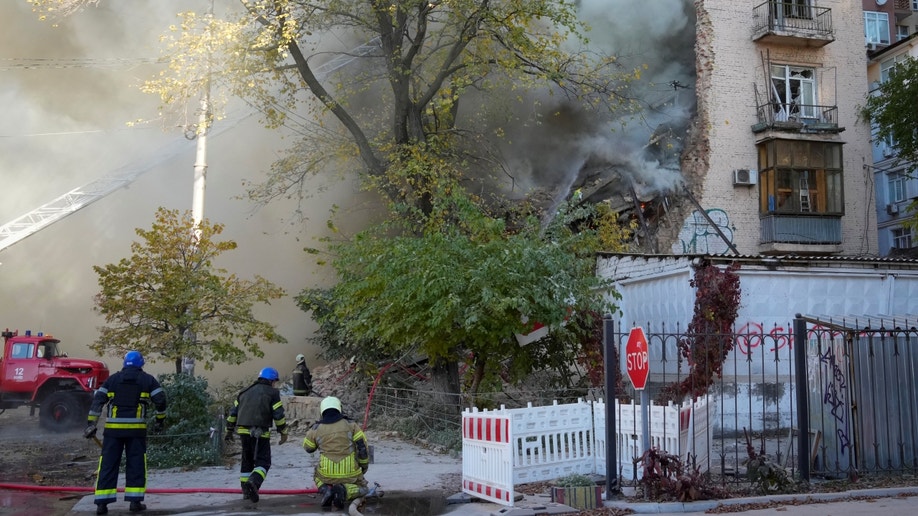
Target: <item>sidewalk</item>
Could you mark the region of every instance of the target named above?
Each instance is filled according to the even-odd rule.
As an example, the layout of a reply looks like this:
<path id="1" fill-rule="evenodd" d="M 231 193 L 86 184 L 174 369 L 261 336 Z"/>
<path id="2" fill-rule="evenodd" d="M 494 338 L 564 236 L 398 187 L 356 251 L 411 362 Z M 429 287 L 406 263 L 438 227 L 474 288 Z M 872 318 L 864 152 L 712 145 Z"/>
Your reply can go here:
<path id="1" fill-rule="evenodd" d="M 282 446 L 272 445 L 273 465 L 262 488 L 262 499 L 256 504 L 243 501 L 239 491 L 238 467 L 212 467 L 186 471 L 179 470 L 151 471 L 148 480 L 147 510 L 141 515 L 154 516 L 178 514 L 190 516 L 237 515 L 342 514 L 338 512 L 323 511 L 315 494 L 268 494 L 272 491 L 288 492 L 314 489 L 312 474 L 317 457 L 305 452 L 300 445 L 303 436 L 292 436 L 291 441 Z M 381 499 L 367 501 L 361 512 L 366 515 L 389 516 L 433 515 L 468 516 L 533 516 L 545 514 L 576 514 L 575 509 L 552 503 L 547 495 L 525 497 L 512 508 L 482 501 L 448 504 L 444 494 L 452 499 L 469 498 L 461 493 L 462 458 L 439 453 L 402 441 L 371 434 L 367 435 L 375 453 L 367 475 L 369 483 L 379 483 L 384 495 Z M 847 516 L 880 514 L 892 516 L 918 513 L 918 487 L 801 495 L 790 495 L 685 503 L 639 503 L 611 500 L 605 506 L 631 510 L 638 514 L 676 515 L 699 514 L 722 505 L 762 504 L 757 506 L 741 506 L 747 516 Z M 85 516 L 96 513 L 92 495 L 80 497 L 66 516 Z M 128 506 L 119 493 L 119 502 L 109 505 L 110 515 L 129 515 Z M 185 491 L 180 493 L 159 494 L 156 490 Z M 825 503 L 802 503 L 808 500 L 818 500 Z M 782 501 L 788 505 L 764 505 Z M 7 512 L 0 506 L 0 514 L 20 514 Z M 725 506 L 717 513 L 728 513 Z M 123 486 L 123 476 L 118 485 Z"/>

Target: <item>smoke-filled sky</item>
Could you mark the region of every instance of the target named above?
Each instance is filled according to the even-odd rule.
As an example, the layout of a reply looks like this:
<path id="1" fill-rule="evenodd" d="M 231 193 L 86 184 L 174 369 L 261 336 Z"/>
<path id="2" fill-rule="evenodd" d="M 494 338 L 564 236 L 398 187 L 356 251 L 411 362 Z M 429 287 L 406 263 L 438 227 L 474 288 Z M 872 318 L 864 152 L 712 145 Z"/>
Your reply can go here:
<path id="1" fill-rule="evenodd" d="M 160 57 L 158 39 L 180 10 L 206 10 L 208 0 L 103 1 L 97 6 L 61 21 L 58 28 L 37 20 L 25 1 L 0 2 L 4 30 L 0 32 L 0 146 L 0 224 L 4 224 L 77 187 L 99 179 L 123 167 L 143 167 L 154 161 L 163 161 L 125 189 L 119 190 L 0 252 L 0 328 L 50 332 L 62 340 L 69 355 L 92 356 L 86 345 L 94 340 L 103 321 L 92 310 L 92 297 L 99 289 L 92 266 L 113 263 L 129 255 L 135 227 L 150 228 L 157 207 L 191 210 L 195 142 L 184 140 L 180 129 L 165 130 L 158 122 L 128 129 L 126 121 L 155 118 L 159 99 L 140 92 L 135 86 L 156 71 L 147 61 Z M 321 235 L 332 203 L 360 213 L 363 201 L 350 185 L 341 183 L 309 202 L 306 226 L 290 224 L 294 204 L 281 202 L 261 210 L 239 197 L 243 194 L 242 178 L 260 178 L 289 142 L 278 132 L 260 128 L 257 117 L 252 117 L 208 140 L 205 218 L 227 225 L 222 237 L 237 241 L 239 248 L 226 254 L 222 266 L 246 279 L 260 274 L 295 294 L 302 288 L 329 282 L 327 271 L 315 268 L 315 257 L 301 252 L 304 247 L 318 245 L 313 239 Z M 198 367 L 196 371 L 218 381 L 230 376 L 253 375 L 265 365 L 273 365 L 282 372 L 293 369 L 295 353 L 314 354 L 306 344 L 316 325 L 287 297 L 257 311 L 289 340 L 289 344 L 266 350 L 266 357 L 241 366 L 209 373 Z M 147 365 L 153 372 L 172 372 L 172 363 Z M 118 357 L 104 357 L 111 367 L 121 368 Z M 177 145 L 179 150 L 165 155 L 159 150 Z"/>
<path id="2" fill-rule="evenodd" d="M 0 117 L 0 224 L 6 223 L 73 189 L 125 167 L 143 167 L 152 161 L 161 162 L 130 185 L 0 252 L 0 328 L 53 332 L 71 355 L 91 356 L 87 345 L 95 339 L 102 320 L 92 312 L 92 297 L 99 288 L 92 266 L 115 262 L 128 255 L 135 227 L 149 228 L 156 208 L 190 209 L 195 146 L 191 140 L 180 144 L 179 150 L 164 156 L 159 149 L 181 140 L 181 130 L 152 123 L 128 129 L 126 121 L 156 117 L 158 99 L 138 92 L 136 85 L 156 70 L 150 62 L 160 56 L 159 37 L 182 10 L 206 11 L 210 0 L 155 0 L 128 2 L 107 0 L 59 23 L 40 22 L 24 0 L 0 2 L 0 103 L 3 107 Z M 644 88 L 653 104 L 670 98 L 660 111 L 649 112 L 647 123 L 631 124 L 623 132 L 615 122 L 572 107 L 565 127 L 549 124 L 513 135 L 513 148 L 503 148 L 507 161 L 532 183 L 521 187 L 544 187 L 560 197 L 583 178 L 585 167 L 641 176 L 643 182 L 671 185 L 675 175 L 645 161 L 644 149 L 659 124 L 684 128 L 693 105 L 693 89 L 673 90 L 671 82 L 694 86 L 694 18 L 691 0 L 655 0 L 643 3 L 620 0 L 582 0 L 579 5 L 594 29 L 590 37 L 602 50 L 624 56 L 629 65 L 648 64 L 644 79 L 655 84 Z M 240 198 L 243 178 L 261 178 L 291 139 L 276 131 L 262 129 L 254 116 L 209 139 L 205 217 L 228 226 L 223 236 L 240 244 L 221 265 L 247 279 L 258 273 L 286 288 L 289 294 L 330 281 L 328 271 L 317 269 L 312 258 L 301 251 L 323 233 L 328 211 L 334 204 L 359 215 L 348 218 L 358 221 L 369 203 L 352 185 L 340 182 L 308 202 L 306 225 L 289 223 L 294 205 L 281 202 L 260 210 Z M 295 353 L 315 354 L 305 343 L 316 326 L 288 297 L 258 311 L 287 337 L 289 344 L 266 350 L 267 356 L 240 367 L 220 367 L 218 372 L 195 371 L 216 381 L 257 372 L 264 364 L 290 371 Z M 152 364 L 152 372 L 171 372 L 172 364 Z M 120 368 L 120 358 L 104 357 L 111 367 Z"/>

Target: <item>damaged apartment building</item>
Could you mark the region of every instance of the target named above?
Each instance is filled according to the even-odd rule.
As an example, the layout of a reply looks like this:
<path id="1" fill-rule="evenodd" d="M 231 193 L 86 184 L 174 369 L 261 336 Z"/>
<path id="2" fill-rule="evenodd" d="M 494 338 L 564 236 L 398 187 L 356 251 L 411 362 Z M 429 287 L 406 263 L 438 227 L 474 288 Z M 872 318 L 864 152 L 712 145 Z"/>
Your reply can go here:
<path id="1" fill-rule="evenodd" d="M 694 95 L 693 111 L 684 126 L 673 131 L 660 125 L 645 149 L 645 158 L 660 159 L 653 151 L 659 141 L 676 135 L 680 152 L 674 167 L 682 180 L 668 189 L 642 189 L 636 180 L 618 185 L 609 197 L 614 208 L 626 211 L 638 222 L 637 250 L 642 253 L 831 256 L 885 256 L 890 249 L 878 247 L 878 194 L 887 185 L 874 182 L 876 154 L 869 124 L 858 117 L 869 89 L 868 63 L 883 47 L 864 42 L 867 30 L 874 31 L 881 16 L 892 38 L 910 38 L 918 5 L 910 0 L 885 1 L 801 0 L 773 1 L 695 0 L 693 4 L 694 26 L 694 85 L 679 92 L 677 81 L 672 82 L 677 95 Z"/>
<path id="2" fill-rule="evenodd" d="M 641 252 L 684 254 L 851 256 L 877 255 L 877 217 L 873 186 L 871 137 L 870 127 L 857 118 L 867 92 L 867 50 L 864 43 L 865 17 L 861 3 L 842 0 L 737 1 L 733 0 L 696 0 L 695 11 L 696 112 L 686 136 L 680 166 L 685 188 L 655 199 L 639 199 Z"/>

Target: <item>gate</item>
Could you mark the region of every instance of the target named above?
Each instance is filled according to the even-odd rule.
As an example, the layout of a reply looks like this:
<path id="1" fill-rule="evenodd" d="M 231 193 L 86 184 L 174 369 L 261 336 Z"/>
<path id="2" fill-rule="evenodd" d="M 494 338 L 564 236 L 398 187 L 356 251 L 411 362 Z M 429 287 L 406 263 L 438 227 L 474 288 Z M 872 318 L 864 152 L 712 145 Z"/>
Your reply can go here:
<path id="1" fill-rule="evenodd" d="M 806 365 L 806 418 L 807 451 L 811 457 L 812 473 L 832 478 L 879 472 L 914 472 L 918 467 L 918 321 L 889 316 L 859 317 L 841 319 L 802 317 L 799 332 L 804 332 Z"/>

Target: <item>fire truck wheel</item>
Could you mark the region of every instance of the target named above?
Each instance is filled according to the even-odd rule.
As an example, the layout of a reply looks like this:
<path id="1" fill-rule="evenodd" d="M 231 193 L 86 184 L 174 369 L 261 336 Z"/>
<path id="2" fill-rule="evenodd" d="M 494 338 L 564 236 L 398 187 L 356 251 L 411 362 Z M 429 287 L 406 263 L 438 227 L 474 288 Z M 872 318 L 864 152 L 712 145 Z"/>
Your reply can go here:
<path id="1" fill-rule="evenodd" d="M 55 392 L 49 396 L 41 405 L 39 418 L 41 427 L 47 430 L 58 432 L 64 432 L 72 429 L 81 423 L 85 423 L 86 418 L 86 414 L 82 409 L 82 405 L 79 399 L 75 394 L 66 392 Z"/>

